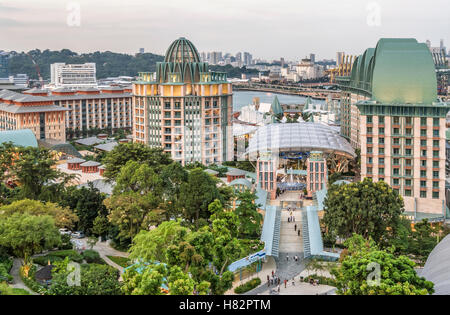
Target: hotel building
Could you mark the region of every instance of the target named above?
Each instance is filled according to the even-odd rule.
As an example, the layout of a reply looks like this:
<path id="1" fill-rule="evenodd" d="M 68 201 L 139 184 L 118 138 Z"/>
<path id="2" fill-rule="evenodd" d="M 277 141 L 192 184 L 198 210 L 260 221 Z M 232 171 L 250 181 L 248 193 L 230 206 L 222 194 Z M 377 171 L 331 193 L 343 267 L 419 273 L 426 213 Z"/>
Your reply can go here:
<path id="1" fill-rule="evenodd" d="M 53 139 L 54 140 L 65 141 L 65 117 L 67 109 L 60 106 L 56 106 L 52 100 L 42 96 L 27 95 L 3 89 L 0 93 L 0 131 L 11 130 L 30 129 L 39 140 Z"/>
<path id="2" fill-rule="evenodd" d="M 31 129 L 35 134 L 37 139 L 51 139 L 65 141 L 66 137 L 66 130 L 79 131 L 93 129 L 131 129 L 132 123 L 132 103 L 131 89 L 116 87 L 109 87 L 101 89 L 90 88 L 75 90 L 61 88 L 50 91 L 37 89 L 24 91 L 23 94 L 6 90 L 0 91 L 0 130 Z"/>
<path id="3" fill-rule="evenodd" d="M 208 70 L 208 64 L 201 61 L 197 50 L 191 42 L 183 37 L 172 43 L 167 51 L 164 62 L 157 63 L 157 73 L 140 73 L 140 77 L 133 85 L 133 133 L 134 141 L 147 144 L 153 147 L 162 147 L 177 161 L 184 165 L 195 162 L 199 162 L 207 165 L 233 159 L 232 138 L 232 85 L 228 81 L 225 73 L 212 72 Z"/>
<path id="4" fill-rule="evenodd" d="M 406 212 L 413 219 L 446 215 L 445 197 L 446 115 L 450 108 L 449 104 L 438 99 L 435 67 L 431 53 L 425 44 L 419 43 L 414 39 L 381 39 L 375 48 L 369 48 L 355 60 L 350 76 L 335 78 L 342 90 L 341 107 L 341 134 L 348 139 L 353 147 L 361 150 L 361 178 L 369 177 L 375 181 L 384 180 L 404 198 Z"/>

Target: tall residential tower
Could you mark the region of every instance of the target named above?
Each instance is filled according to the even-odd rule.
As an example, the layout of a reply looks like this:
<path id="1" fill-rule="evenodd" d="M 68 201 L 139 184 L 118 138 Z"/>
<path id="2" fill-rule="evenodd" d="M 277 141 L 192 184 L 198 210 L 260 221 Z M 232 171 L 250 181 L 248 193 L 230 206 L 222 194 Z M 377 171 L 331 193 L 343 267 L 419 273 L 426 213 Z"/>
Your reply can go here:
<path id="1" fill-rule="evenodd" d="M 170 153 L 173 159 L 184 165 L 195 162 L 206 164 L 220 163 L 233 158 L 231 118 L 232 112 L 232 85 L 228 81 L 225 73 L 214 72 L 208 71 L 208 63 L 202 62 L 195 46 L 188 39 L 180 38 L 172 43 L 166 53 L 164 62 L 157 63 L 157 73 L 141 73 L 138 81 L 133 83 L 133 133 L 134 141 L 147 144 L 153 147 L 163 147 L 166 152 Z"/>
<path id="2" fill-rule="evenodd" d="M 449 104 L 439 100 L 437 96 L 437 85 L 435 67 L 431 53 L 426 44 L 418 42 L 414 39 L 381 39 L 375 48 L 369 48 L 355 60 L 350 76 L 335 78 L 342 89 L 341 110 L 341 132 L 351 143 L 353 147 L 361 149 L 361 176 L 371 178 L 375 181 L 384 180 L 404 198 L 406 211 L 414 218 L 440 216 L 445 215 L 445 179 L 446 115 L 450 108 Z"/>

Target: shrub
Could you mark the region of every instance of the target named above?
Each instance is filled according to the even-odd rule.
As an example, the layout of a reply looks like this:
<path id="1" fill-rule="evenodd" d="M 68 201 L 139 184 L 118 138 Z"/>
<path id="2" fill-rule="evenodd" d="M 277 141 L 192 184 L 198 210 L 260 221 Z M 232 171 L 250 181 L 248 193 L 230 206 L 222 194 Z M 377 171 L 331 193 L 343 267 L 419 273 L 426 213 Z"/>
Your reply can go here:
<path id="1" fill-rule="evenodd" d="M 12 282 L 13 278 L 9 273 L 11 269 L 13 264 L 12 259 L 7 256 L 0 256 L 0 282 L 3 281 Z"/>
<path id="2" fill-rule="evenodd" d="M 23 271 L 23 267 L 21 268 L 19 273 L 22 280 L 27 287 L 31 290 L 37 293 L 44 294 L 47 292 L 47 289 L 41 285 L 34 279 L 34 275 L 36 271 L 36 267 L 32 266 L 29 271 L 28 273 L 28 277 L 26 276 L 25 275 Z"/>
<path id="3" fill-rule="evenodd" d="M 62 250 L 60 251 L 56 251 L 52 252 L 47 255 L 33 258 L 33 263 L 35 263 L 44 266 L 48 264 L 49 260 L 52 265 L 55 261 L 61 261 L 65 259 L 67 257 L 72 261 L 79 263 L 82 263 L 84 257 L 74 250 Z"/>
<path id="4" fill-rule="evenodd" d="M 235 288 L 234 291 L 237 294 L 241 294 L 249 291 L 257 287 L 261 284 L 261 279 L 259 278 L 255 278 Z"/>
<path id="5" fill-rule="evenodd" d="M 107 256 L 109 259 L 118 265 L 124 268 L 125 268 L 131 265 L 129 259 L 124 257 L 118 256 Z"/>
<path id="6" fill-rule="evenodd" d="M 336 287 L 337 286 L 336 281 L 335 279 L 317 275 L 318 274 L 312 274 L 314 275 L 309 275 L 309 276 L 304 278 L 303 281 L 309 283 L 311 279 L 315 280 L 319 280 L 319 284 L 327 285 Z"/>
<path id="7" fill-rule="evenodd" d="M 97 251 L 93 250 L 85 250 L 82 254 L 82 255 L 84 259 L 87 263 L 92 263 L 103 264 L 105 263 L 103 259 L 102 259 Z"/>

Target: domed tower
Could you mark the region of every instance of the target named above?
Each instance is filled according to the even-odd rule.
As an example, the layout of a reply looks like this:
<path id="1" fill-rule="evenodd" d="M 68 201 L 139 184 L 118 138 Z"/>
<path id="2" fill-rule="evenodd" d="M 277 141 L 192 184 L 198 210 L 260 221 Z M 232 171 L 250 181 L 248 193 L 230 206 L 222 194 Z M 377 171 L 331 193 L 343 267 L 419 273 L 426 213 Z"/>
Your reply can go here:
<path id="1" fill-rule="evenodd" d="M 155 73 L 140 73 L 140 77 L 133 85 L 133 99 L 134 113 L 133 136 L 135 142 L 145 143 L 153 147 L 163 147 L 166 152 L 171 154 L 172 158 L 183 165 L 198 162 L 206 165 L 225 161 L 233 159 L 232 136 L 232 85 L 227 80 L 226 73 L 215 72 L 209 71 L 207 63 L 201 61 L 197 49 L 188 39 L 181 37 L 173 42 L 168 48 L 163 62 L 157 63 Z"/>
<path id="2" fill-rule="evenodd" d="M 156 81 L 160 83 L 195 83 L 201 81 L 201 73 L 208 73 L 208 64 L 201 61 L 197 50 L 194 45 L 190 41 L 183 37 L 181 37 L 173 42 L 169 47 L 166 53 L 164 62 L 157 63 Z"/>
<path id="3" fill-rule="evenodd" d="M 165 56 L 165 62 L 180 63 L 188 63 L 195 62 L 200 63 L 200 58 L 198 52 L 194 45 L 190 41 L 183 37 L 181 37 L 173 42 L 168 49 Z"/>

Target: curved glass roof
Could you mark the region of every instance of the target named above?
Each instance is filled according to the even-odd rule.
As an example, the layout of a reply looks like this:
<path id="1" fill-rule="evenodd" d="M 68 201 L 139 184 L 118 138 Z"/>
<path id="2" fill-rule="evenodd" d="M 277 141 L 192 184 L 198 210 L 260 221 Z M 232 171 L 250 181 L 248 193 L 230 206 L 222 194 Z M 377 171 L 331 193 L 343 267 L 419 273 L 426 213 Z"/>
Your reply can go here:
<path id="1" fill-rule="evenodd" d="M 23 129 L 19 130 L 13 130 L 1 131 L 0 134 L 0 144 L 5 143 L 11 142 L 13 145 L 18 146 L 28 147 L 29 146 L 37 148 L 38 147 L 38 143 L 34 134 L 30 129 Z"/>
<path id="2" fill-rule="evenodd" d="M 435 295 L 450 295 L 450 264 L 448 263 L 450 260 L 450 235 L 448 235 L 435 247 L 429 256 L 423 270 L 420 274 L 420 276 L 424 277 L 428 280 L 434 283 Z"/>
<path id="3" fill-rule="evenodd" d="M 293 152 L 297 151 L 301 152 L 320 151 L 327 153 L 333 152 L 339 154 L 346 155 L 349 157 L 356 157 L 355 152 L 347 140 L 342 137 L 335 131 L 331 128 L 323 124 L 308 122 L 302 122 L 300 123 L 270 124 L 261 127 L 255 132 L 254 136 L 250 139 L 249 146 L 247 153 L 252 154 L 260 152 L 276 151 L 283 152 Z"/>

